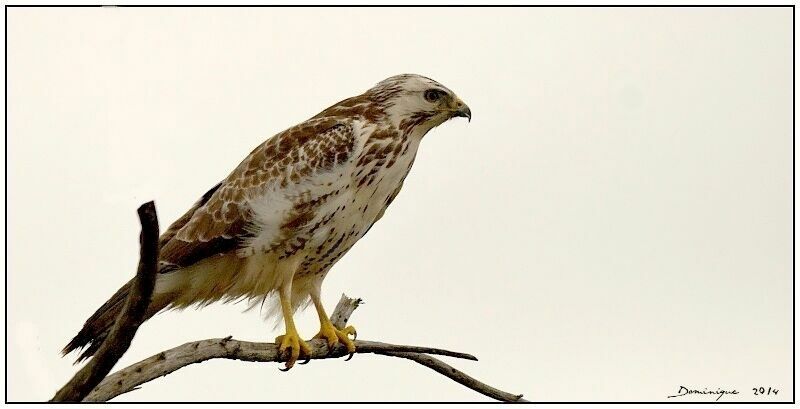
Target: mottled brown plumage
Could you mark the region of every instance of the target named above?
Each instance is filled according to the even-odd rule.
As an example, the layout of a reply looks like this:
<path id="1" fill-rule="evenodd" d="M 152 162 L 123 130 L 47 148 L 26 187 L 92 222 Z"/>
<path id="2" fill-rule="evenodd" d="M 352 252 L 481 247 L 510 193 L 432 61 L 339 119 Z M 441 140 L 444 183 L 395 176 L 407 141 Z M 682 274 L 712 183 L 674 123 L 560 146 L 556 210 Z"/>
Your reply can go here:
<path id="1" fill-rule="evenodd" d="M 287 336 L 283 341 L 294 359 L 303 345 L 296 335 L 291 315 L 295 309 L 311 300 L 320 314 L 322 337 L 349 344 L 325 322 L 319 296 L 322 281 L 330 269 L 383 215 L 386 208 L 396 197 L 413 162 L 421 139 L 430 129 L 455 116 L 471 116 L 469 109 L 449 90 L 432 80 L 416 75 L 400 75 L 385 80 L 363 94 L 341 101 L 308 120 L 277 134 L 253 150 L 231 174 L 211 189 L 185 214 L 170 226 L 161 238 L 160 272 L 149 316 L 164 308 L 181 308 L 194 304 L 204 305 L 219 300 L 249 299 L 253 305 L 259 305 L 274 293 L 280 294 L 280 304 L 274 304 L 273 312 L 282 309 L 287 326 Z M 88 345 L 82 357 L 90 356 L 104 337 L 127 292 L 125 286 L 88 320 L 83 329 L 66 348 L 65 352 Z"/>

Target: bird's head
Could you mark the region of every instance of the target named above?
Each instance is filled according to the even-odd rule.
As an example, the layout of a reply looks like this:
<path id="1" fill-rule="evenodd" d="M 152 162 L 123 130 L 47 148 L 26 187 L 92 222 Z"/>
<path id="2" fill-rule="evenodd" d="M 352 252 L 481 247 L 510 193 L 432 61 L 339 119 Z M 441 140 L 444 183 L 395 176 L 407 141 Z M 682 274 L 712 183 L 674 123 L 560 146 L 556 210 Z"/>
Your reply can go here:
<path id="1" fill-rule="evenodd" d="M 452 91 L 438 82 L 424 76 L 413 74 L 402 74 L 385 79 L 366 92 L 372 100 L 380 104 L 391 122 L 405 133 L 422 134 L 454 117 L 464 117 L 471 121 L 471 112 L 469 107 Z"/>

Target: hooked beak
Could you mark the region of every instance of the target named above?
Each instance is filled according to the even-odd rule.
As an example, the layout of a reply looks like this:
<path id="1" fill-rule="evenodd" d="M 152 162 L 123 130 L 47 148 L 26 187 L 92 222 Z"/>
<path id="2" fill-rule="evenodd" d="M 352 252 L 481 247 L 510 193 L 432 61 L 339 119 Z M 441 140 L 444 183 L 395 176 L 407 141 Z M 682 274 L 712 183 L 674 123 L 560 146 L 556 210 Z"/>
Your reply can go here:
<path id="1" fill-rule="evenodd" d="M 469 107 L 459 99 L 458 99 L 456 103 L 457 109 L 453 112 L 453 116 L 456 117 L 463 117 L 467 118 L 469 123 L 471 120 L 471 111 Z"/>

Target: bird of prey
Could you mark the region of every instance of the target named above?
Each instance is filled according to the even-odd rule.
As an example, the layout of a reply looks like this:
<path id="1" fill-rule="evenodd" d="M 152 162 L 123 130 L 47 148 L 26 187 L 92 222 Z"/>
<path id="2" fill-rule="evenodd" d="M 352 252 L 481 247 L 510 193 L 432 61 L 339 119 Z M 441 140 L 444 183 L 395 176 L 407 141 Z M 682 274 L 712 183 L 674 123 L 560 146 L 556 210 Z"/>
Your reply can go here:
<path id="1" fill-rule="evenodd" d="M 395 199 L 414 161 L 421 139 L 433 128 L 454 117 L 472 118 L 470 108 L 448 88 L 429 78 L 411 73 L 389 77 L 361 94 L 341 101 L 303 122 L 273 136 L 257 147 L 222 181 L 208 191 L 160 237 L 159 271 L 147 318 L 164 309 L 204 306 L 214 302 L 246 299 L 255 306 L 269 299 L 274 302 L 272 311 L 283 315 L 285 334 L 276 339 L 281 356 L 287 356 L 285 368 L 290 369 L 301 355 L 308 356 L 310 348 L 298 333 L 292 316 L 299 307 L 313 303 L 319 316 L 320 329 L 314 338 L 324 339 L 332 349 L 340 341 L 352 355 L 356 348 L 349 336 L 355 336 L 355 328 L 338 329 L 332 325 L 320 300 L 321 285 L 329 270 L 383 215 L 388 205 Z M 80 331 L 63 350 L 63 354 L 85 347 L 78 360 L 90 358 L 99 348 L 124 305 L 131 282 L 121 288 L 88 319 Z"/>

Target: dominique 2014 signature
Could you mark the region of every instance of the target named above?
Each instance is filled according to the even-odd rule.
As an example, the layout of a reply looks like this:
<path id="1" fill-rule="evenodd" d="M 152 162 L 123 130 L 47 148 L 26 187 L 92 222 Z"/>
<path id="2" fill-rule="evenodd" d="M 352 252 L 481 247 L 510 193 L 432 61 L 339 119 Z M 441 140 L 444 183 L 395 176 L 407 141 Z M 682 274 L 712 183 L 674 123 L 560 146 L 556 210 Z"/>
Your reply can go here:
<path id="1" fill-rule="evenodd" d="M 675 398 L 690 395 L 717 395 L 715 401 L 719 401 L 724 395 L 738 395 L 740 392 L 735 389 L 718 388 L 714 389 L 705 388 L 699 389 L 680 385 L 677 394 L 668 396 L 666 398 Z M 764 395 L 777 395 L 779 391 L 777 388 L 771 387 L 754 387 L 752 389 L 755 396 Z"/>

